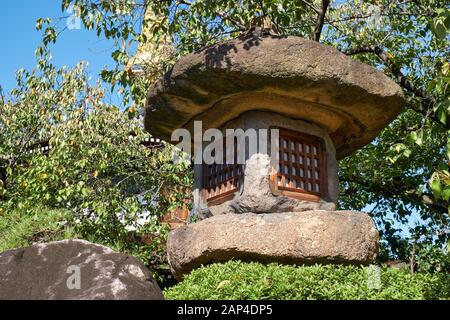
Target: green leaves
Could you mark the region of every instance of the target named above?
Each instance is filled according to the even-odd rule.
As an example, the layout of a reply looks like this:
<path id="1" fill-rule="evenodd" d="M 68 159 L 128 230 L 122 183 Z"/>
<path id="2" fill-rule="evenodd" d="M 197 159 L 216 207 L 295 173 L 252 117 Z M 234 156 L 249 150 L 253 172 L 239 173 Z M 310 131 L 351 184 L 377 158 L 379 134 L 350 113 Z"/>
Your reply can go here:
<path id="1" fill-rule="evenodd" d="M 412 131 L 410 134 L 410 140 L 417 144 L 418 146 L 422 146 L 423 142 L 423 138 L 424 132 L 423 130 L 418 130 L 416 131 Z"/>
<path id="2" fill-rule="evenodd" d="M 37 18 L 36 25 L 36 30 L 38 30 L 38 31 L 42 29 L 43 21 L 42 17 L 41 19 L 40 17 L 38 20 Z"/>
<path id="3" fill-rule="evenodd" d="M 432 190 L 437 198 L 441 197 L 442 188 L 441 185 L 441 181 L 439 176 L 436 172 L 431 178 L 430 182 L 430 186 Z"/>
<path id="4" fill-rule="evenodd" d="M 438 170 L 432 175 L 429 183 L 430 187 L 434 194 L 437 199 L 441 199 L 447 202 L 449 202 L 450 194 L 450 175 L 449 170 L 443 169 L 445 170 Z"/>
<path id="5" fill-rule="evenodd" d="M 206 266 L 195 270 L 184 278 L 182 282 L 164 292 L 166 299 L 181 300 L 282 300 L 338 300 L 427 299 L 448 299 L 450 295 L 450 288 L 447 274 L 439 274 L 423 273 L 412 275 L 407 270 L 394 268 L 372 266 L 366 267 L 322 265 L 306 266 L 290 266 L 275 264 L 246 263 L 238 261 L 230 261 L 225 263 Z"/>
<path id="6" fill-rule="evenodd" d="M 447 124 L 447 117 L 450 113 L 450 98 L 437 102 L 433 110 L 437 115 L 438 118 L 441 123 L 445 125 Z"/>
<path id="7" fill-rule="evenodd" d="M 52 20 L 49 18 L 40 18 L 36 20 L 36 25 L 35 27 L 37 31 L 43 30 L 42 29 L 43 25 L 47 25 L 51 24 Z"/>
<path id="8" fill-rule="evenodd" d="M 56 29 L 52 27 L 47 27 L 45 30 L 43 39 L 43 43 L 46 47 L 49 43 L 54 43 L 56 42 L 57 34 Z"/>
<path id="9" fill-rule="evenodd" d="M 386 157 L 386 159 L 390 161 L 393 165 L 397 160 L 404 158 L 408 158 L 411 156 L 412 152 L 411 148 L 407 145 L 403 143 L 396 143 L 390 148 L 391 154 L 391 155 Z M 416 132 L 411 134 L 413 139 L 416 139 L 413 141 L 419 145 L 421 145 L 423 140 L 422 141 L 423 136 L 419 135 L 418 136 Z"/>
<path id="10" fill-rule="evenodd" d="M 449 202 L 450 198 L 450 186 L 447 186 L 442 192 L 442 199 L 445 201 Z"/>
<path id="11" fill-rule="evenodd" d="M 445 175 L 450 157 L 450 149 L 448 129 L 450 111 L 448 107 L 450 75 L 450 68 L 448 59 L 449 37 L 448 13 L 450 8 L 448 1 L 429 1 L 399 2 L 377 1 L 377 5 L 380 10 L 380 17 L 376 27 L 370 24 L 372 16 L 368 7 L 374 2 L 353 0 L 346 1 L 327 17 L 336 21 L 343 21 L 326 33 L 326 43 L 346 49 L 372 45 L 382 45 L 386 52 L 392 53 L 388 64 L 371 54 L 361 54 L 354 58 L 382 70 L 400 84 L 408 98 L 405 112 L 370 145 L 340 162 L 340 175 L 341 185 L 340 200 L 341 208 L 362 210 L 370 210 L 386 244 L 389 258 L 409 259 L 410 251 L 403 243 L 409 230 L 409 223 L 416 221 L 425 228 L 417 232 L 421 238 L 437 247 L 441 246 L 448 240 L 448 233 L 438 239 L 437 235 L 448 227 L 449 220 L 447 179 Z M 393 74 L 391 70 L 401 70 L 408 82 L 419 90 L 411 90 L 406 83 Z M 385 223 L 391 216 L 394 223 L 389 226 Z"/>
<path id="12" fill-rule="evenodd" d="M 9 159 L 6 164 L 7 182 L 0 184 L 0 208 L 5 212 L 17 207 L 29 208 L 38 203 L 49 208 L 67 208 L 70 212 L 70 219 L 77 227 L 77 232 L 83 236 L 113 247 L 120 243 L 123 250 L 140 250 L 137 254 L 147 262 L 153 252 L 159 252 L 157 264 L 164 263 L 163 244 L 167 229 L 158 218 L 173 208 L 182 206 L 186 197 L 186 188 L 192 183 L 188 167 L 172 163 L 172 149 L 152 150 L 141 143 L 150 137 L 142 129 L 139 122 L 129 118 L 127 113 L 104 102 L 105 92 L 100 86 L 89 86 L 88 77 L 82 64 L 73 69 L 67 68 L 57 69 L 47 60 L 46 49 L 41 46 L 39 53 L 42 68 L 31 72 L 21 71 L 18 76 L 19 83 L 14 96 L 5 102 L 0 108 L 0 159 Z M 130 237 L 145 235 L 156 232 L 154 244 L 129 242 Z M 43 154 L 41 145 L 52 146 L 48 153 Z"/>
<path id="13" fill-rule="evenodd" d="M 450 31 L 450 10 L 446 8 L 439 8 L 435 11 L 437 16 L 433 20 L 431 24 L 431 29 L 436 37 L 441 40 L 445 39 L 448 35 Z"/>
<path id="14" fill-rule="evenodd" d="M 439 119 L 441 123 L 446 124 L 447 122 L 447 118 L 448 110 L 447 110 L 442 107 L 441 107 L 437 110 L 438 118 Z"/>
<path id="15" fill-rule="evenodd" d="M 61 3 L 61 11 L 66 11 L 69 7 L 73 1 L 74 0 L 62 0 Z"/>
<path id="16" fill-rule="evenodd" d="M 443 75 L 446 76 L 450 76 L 450 63 L 446 61 L 446 62 L 443 63 L 442 72 Z"/>
<path id="17" fill-rule="evenodd" d="M 448 131 L 447 134 L 447 139 L 446 154 L 448 163 L 450 163 L 450 131 Z"/>

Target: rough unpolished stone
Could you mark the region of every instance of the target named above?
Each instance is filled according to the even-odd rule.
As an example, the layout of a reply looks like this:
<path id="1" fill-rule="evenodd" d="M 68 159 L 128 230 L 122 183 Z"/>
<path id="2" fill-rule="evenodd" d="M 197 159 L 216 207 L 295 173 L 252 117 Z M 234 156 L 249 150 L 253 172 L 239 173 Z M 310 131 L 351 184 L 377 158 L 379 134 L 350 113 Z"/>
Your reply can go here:
<path id="1" fill-rule="evenodd" d="M 95 299 L 129 299 L 162 300 L 163 296 L 160 288 L 144 265 L 134 257 L 115 252 L 108 248 L 81 240 L 74 240 L 46 243 L 0 253 L 0 299 L 42 300 L 55 299 L 59 300 L 74 299 L 90 300 Z"/>
<path id="2" fill-rule="evenodd" d="M 185 274 L 202 265 L 236 259 L 247 261 L 257 261 L 265 263 L 274 262 L 285 264 L 312 264 L 317 263 L 358 264 L 368 265 L 377 258 L 379 236 L 372 220 L 367 214 L 361 212 L 341 211 L 305 211 L 307 212 L 260 214 L 230 214 L 218 215 L 196 223 L 172 231 L 169 235 L 167 247 L 169 260 L 174 275 L 179 279 Z"/>
<path id="3" fill-rule="evenodd" d="M 217 44 L 181 58 L 167 74 L 149 90 L 145 121 L 145 127 L 152 134 L 169 142 L 172 132 L 178 128 L 185 128 L 193 132 L 194 121 L 202 121 L 203 129 L 220 128 L 225 124 L 245 112 L 256 110 L 272 111 L 294 119 L 301 119 L 318 125 L 328 132 L 336 148 L 338 160 L 373 140 L 401 111 L 405 103 L 403 91 L 396 83 L 380 71 L 366 64 L 356 61 L 333 48 L 307 39 L 293 36 L 247 36 Z"/>

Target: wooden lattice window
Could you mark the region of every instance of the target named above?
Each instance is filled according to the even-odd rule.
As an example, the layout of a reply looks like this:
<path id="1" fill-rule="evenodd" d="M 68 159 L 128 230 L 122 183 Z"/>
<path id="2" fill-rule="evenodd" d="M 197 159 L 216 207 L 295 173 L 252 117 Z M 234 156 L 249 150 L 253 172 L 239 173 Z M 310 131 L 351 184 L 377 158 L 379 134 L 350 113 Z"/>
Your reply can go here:
<path id="1" fill-rule="evenodd" d="M 223 203 L 232 199 L 241 186 L 244 172 L 243 171 L 243 165 L 237 163 L 237 152 L 236 141 L 233 149 L 234 155 L 234 159 L 233 163 L 227 163 L 227 155 L 225 143 L 224 144 L 223 160 L 221 165 L 216 163 L 208 165 L 204 164 L 203 167 L 203 195 L 209 205 L 217 205 Z"/>
<path id="2" fill-rule="evenodd" d="M 278 165 L 272 176 L 271 183 L 274 190 L 285 195 L 305 200 L 319 201 L 324 195 L 326 191 L 326 169 L 324 145 L 323 141 L 319 138 L 311 135 L 283 129 L 279 130 L 280 135 L 279 144 Z"/>

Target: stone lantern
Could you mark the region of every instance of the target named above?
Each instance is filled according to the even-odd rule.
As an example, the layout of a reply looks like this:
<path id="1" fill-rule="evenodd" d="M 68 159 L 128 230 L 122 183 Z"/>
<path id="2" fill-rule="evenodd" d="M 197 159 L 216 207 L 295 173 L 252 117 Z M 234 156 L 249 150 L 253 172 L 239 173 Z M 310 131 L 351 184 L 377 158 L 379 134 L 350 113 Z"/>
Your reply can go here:
<path id="1" fill-rule="evenodd" d="M 223 141 L 214 141 L 216 145 L 225 144 L 225 151 L 215 159 L 226 159 L 220 163 L 197 162 L 195 166 L 194 213 L 199 221 L 171 232 L 168 241 L 168 256 L 174 274 L 179 278 L 200 265 L 232 259 L 299 264 L 323 263 L 368 264 L 375 260 L 378 252 L 378 233 L 370 217 L 363 212 L 335 211 L 338 194 L 338 161 L 372 141 L 401 111 L 405 101 L 401 88 L 380 71 L 350 58 L 331 47 L 298 37 L 249 35 L 212 46 L 181 58 L 174 66 L 150 91 L 145 116 L 145 128 L 153 135 L 170 142 L 175 129 L 186 128 L 193 140 L 199 129 L 203 133 L 214 128 L 223 133 Z M 238 148 L 235 138 L 244 143 L 243 162 L 236 161 Z M 205 153 L 206 143 L 193 142 L 197 155 Z M 254 137 L 249 131 L 257 133 L 258 147 L 246 150 Z M 228 131 L 236 128 L 241 133 L 228 140 Z M 260 133 L 268 138 L 261 144 Z"/>

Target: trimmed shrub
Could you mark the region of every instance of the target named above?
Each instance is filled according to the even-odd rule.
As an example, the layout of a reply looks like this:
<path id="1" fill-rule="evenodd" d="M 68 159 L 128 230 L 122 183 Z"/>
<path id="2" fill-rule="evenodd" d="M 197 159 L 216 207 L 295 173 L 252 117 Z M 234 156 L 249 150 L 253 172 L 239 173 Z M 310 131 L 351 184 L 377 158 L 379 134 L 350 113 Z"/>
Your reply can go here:
<path id="1" fill-rule="evenodd" d="M 364 300 L 397 299 L 403 300 L 418 299 L 450 299 L 450 279 L 448 274 L 429 274 L 419 273 L 412 275 L 406 270 L 387 268 L 330 265 L 300 266 L 290 266 L 274 264 L 265 265 L 258 263 L 246 263 L 238 261 L 231 261 L 223 264 L 215 264 L 195 270 L 177 285 L 164 291 L 166 299 L 181 300 L 205 299 L 216 300 L 258 300 L 262 299 L 277 300 L 302 300 L 306 299 L 325 300 Z"/>

